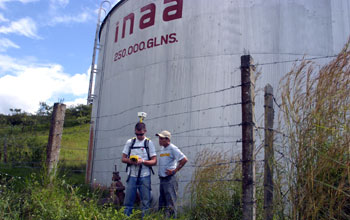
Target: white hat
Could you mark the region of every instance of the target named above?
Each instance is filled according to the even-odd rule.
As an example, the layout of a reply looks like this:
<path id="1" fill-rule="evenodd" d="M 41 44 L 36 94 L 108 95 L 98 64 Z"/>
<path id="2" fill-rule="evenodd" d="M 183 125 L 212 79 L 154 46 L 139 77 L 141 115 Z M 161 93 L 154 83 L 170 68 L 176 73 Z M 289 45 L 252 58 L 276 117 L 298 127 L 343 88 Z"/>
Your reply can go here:
<path id="1" fill-rule="evenodd" d="M 158 136 L 164 138 L 168 138 L 170 141 L 171 137 L 171 133 L 169 131 L 165 130 L 164 131 L 160 131 L 162 132 L 156 134 L 156 136 Z"/>

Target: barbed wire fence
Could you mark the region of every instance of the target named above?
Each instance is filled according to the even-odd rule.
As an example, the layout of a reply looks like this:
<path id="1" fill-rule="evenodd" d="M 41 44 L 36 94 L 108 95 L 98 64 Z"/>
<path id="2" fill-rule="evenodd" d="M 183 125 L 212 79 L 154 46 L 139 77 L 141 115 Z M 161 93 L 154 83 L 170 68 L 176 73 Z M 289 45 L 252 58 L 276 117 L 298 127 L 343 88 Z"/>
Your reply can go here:
<path id="1" fill-rule="evenodd" d="M 264 219 L 273 219 L 273 161 L 286 160 L 293 162 L 291 158 L 279 149 L 273 147 L 273 143 L 276 139 L 275 135 L 279 135 L 285 138 L 289 138 L 284 132 L 273 128 L 274 105 L 281 111 L 281 105 L 278 101 L 278 97 L 274 96 L 272 87 L 269 87 L 265 90 L 264 97 L 269 100 L 264 104 L 265 112 L 265 119 L 269 118 L 263 126 L 259 126 L 256 122 L 254 111 L 250 114 L 251 118 L 245 121 L 234 123 L 229 122 L 197 128 L 176 131 L 171 135 L 180 143 L 186 143 L 180 139 L 187 140 L 187 144 L 179 145 L 179 148 L 189 153 L 195 151 L 199 151 L 209 146 L 229 146 L 232 158 L 227 161 L 220 163 L 205 165 L 201 165 L 191 162 L 195 158 L 190 158 L 190 163 L 186 164 L 183 169 L 203 169 L 211 167 L 230 166 L 248 166 L 248 170 L 242 172 L 242 178 L 226 178 L 229 176 L 204 181 L 209 182 L 238 182 L 242 184 L 243 192 L 246 190 L 246 197 L 243 202 L 248 207 L 243 207 L 243 219 L 254 219 L 256 215 L 256 200 L 255 196 L 256 176 L 255 167 L 257 163 L 264 165 L 264 178 L 265 194 L 264 208 L 265 210 Z M 126 109 L 114 114 L 96 116 L 92 117 L 92 121 L 107 119 L 120 116 L 131 111 L 146 108 L 157 107 L 161 105 L 173 104 L 179 102 L 226 92 L 231 92 L 240 88 L 243 94 L 244 92 L 243 86 L 254 92 L 255 88 L 255 83 L 251 75 L 248 81 L 243 81 L 239 84 L 230 86 L 225 88 L 209 92 L 205 92 L 198 94 L 151 104 L 140 105 Z M 146 119 L 149 122 L 177 116 L 221 110 L 237 106 L 242 107 L 242 114 L 247 112 L 243 110 L 242 105 L 249 105 L 253 109 L 255 104 L 253 92 L 248 99 L 229 103 L 223 103 L 219 105 L 168 114 L 160 115 Z M 2 139 L 2 148 L 0 156 L 1 164 L 9 164 L 13 167 L 22 168 L 41 169 L 43 164 L 42 161 L 30 161 L 11 159 L 8 154 L 12 149 L 8 148 L 10 142 L 20 142 L 26 138 L 16 136 L 16 140 L 11 140 L 12 137 L 4 136 Z M 236 72 L 249 69 L 252 74 L 256 68 L 260 66 L 275 65 L 286 63 L 295 63 L 303 61 L 334 58 L 335 56 L 324 56 L 255 64 L 251 61 L 233 69 Z M 118 132 L 130 128 L 136 123 L 132 122 L 113 128 L 96 128 L 95 132 Z M 122 158 L 120 150 L 120 156 L 102 157 L 94 156 L 93 162 L 105 162 L 108 164 L 114 164 Z M 238 147 L 249 148 L 248 157 L 242 155 L 241 159 L 232 159 Z M 61 154 L 66 151 L 69 153 L 78 151 L 88 153 L 88 148 L 69 148 L 65 146 L 61 146 Z M 124 148 L 125 143 L 98 147 L 98 150 L 111 150 Z M 104 169 L 99 170 L 94 167 L 92 172 L 97 173 L 106 173 L 112 175 L 114 166 L 104 166 Z M 84 163 L 87 159 L 82 159 L 60 160 L 60 163 Z M 188 177 L 179 179 L 179 184 L 189 184 L 198 181 Z M 257 145 L 254 132 L 265 131 L 265 136 L 259 138 L 260 144 Z M 25 148 L 32 150 L 44 150 L 47 146 L 26 146 Z M 265 158 L 256 159 L 257 154 L 261 154 L 259 149 L 264 149 Z M 73 169 L 68 172 L 85 173 L 86 169 Z M 250 133 L 250 137 L 246 138 L 243 130 L 248 128 Z M 238 129 L 242 129 L 241 135 L 231 135 Z M 11 144 L 12 148 L 21 148 L 20 144 Z M 198 139 L 209 139 L 209 141 L 198 143 Z M 118 137 L 121 139 L 126 139 L 128 135 Z M 119 169 L 119 172 L 126 174 L 125 170 Z M 204 132 L 213 130 L 217 132 L 207 133 Z M 157 186 L 160 182 L 156 182 L 151 185 Z M 103 138 L 94 136 L 100 140 Z M 227 129 L 224 133 L 220 131 Z M 287 192 L 282 196 L 286 197 Z M 219 138 L 224 140 L 217 141 Z M 64 131 L 61 135 L 65 135 Z"/>

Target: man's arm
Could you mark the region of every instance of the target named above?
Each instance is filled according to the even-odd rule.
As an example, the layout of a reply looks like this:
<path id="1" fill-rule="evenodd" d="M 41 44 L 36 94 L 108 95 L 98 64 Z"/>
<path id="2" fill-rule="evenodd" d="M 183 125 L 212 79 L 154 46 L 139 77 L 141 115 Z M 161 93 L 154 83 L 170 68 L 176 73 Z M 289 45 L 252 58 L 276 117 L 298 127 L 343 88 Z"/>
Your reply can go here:
<path id="1" fill-rule="evenodd" d="M 186 164 L 188 160 L 187 157 L 184 157 L 184 158 L 180 160 L 177 167 L 176 168 L 176 169 L 171 170 L 167 169 L 166 172 L 167 175 L 172 175 L 176 173 Z"/>
<path id="2" fill-rule="evenodd" d="M 157 163 L 157 157 L 156 156 L 152 156 L 150 160 L 144 160 L 140 159 L 138 160 L 142 160 L 141 163 L 147 166 L 155 166 Z"/>
<path id="3" fill-rule="evenodd" d="M 144 160 L 141 158 L 139 158 L 137 162 L 135 162 L 129 159 L 126 154 L 122 154 L 122 162 L 127 164 L 134 165 L 138 165 L 143 164 L 147 166 L 153 166 L 157 164 L 157 157 L 155 156 L 151 157 L 151 159 L 149 160 Z"/>

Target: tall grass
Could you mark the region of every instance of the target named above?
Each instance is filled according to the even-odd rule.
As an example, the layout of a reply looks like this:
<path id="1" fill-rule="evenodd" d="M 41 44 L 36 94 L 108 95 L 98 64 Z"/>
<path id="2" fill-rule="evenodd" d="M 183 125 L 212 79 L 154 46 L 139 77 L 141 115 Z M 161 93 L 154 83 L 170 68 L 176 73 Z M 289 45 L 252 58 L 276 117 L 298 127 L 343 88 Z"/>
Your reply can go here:
<path id="1" fill-rule="evenodd" d="M 191 195 L 191 200 L 192 206 L 190 210 L 190 219 L 210 220 L 237 219 L 241 219 L 242 214 L 241 209 L 241 182 L 238 180 L 241 179 L 241 171 L 240 164 L 234 164 L 230 163 L 231 159 L 226 156 L 226 154 L 219 152 L 214 152 L 207 150 L 202 150 L 197 157 L 195 163 L 196 168 L 191 181 L 187 188 Z"/>
<path id="2" fill-rule="evenodd" d="M 311 61 L 304 61 L 290 71 L 282 81 L 282 95 L 283 125 L 286 135 L 286 144 L 289 148 L 284 151 L 285 155 L 289 155 L 289 160 L 279 168 L 280 175 L 285 174 L 284 184 L 288 184 L 288 198 L 291 203 L 283 206 L 291 219 L 350 219 L 350 122 L 350 53 L 349 42 L 335 59 L 318 69 Z M 285 191 L 286 187 L 280 186 L 279 191 Z M 278 201 L 282 204 L 282 196 Z"/>
<path id="3" fill-rule="evenodd" d="M 59 171 L 60 176 L 66 175 L 64 176 L 69 179 L 71 184 L 79 184 L 84 183 L 85 179 L 85 172 L 86 166 L 87 154 L 89 135 L 89 124 L 83 124 L 78 126 L 70 127 L 65 127 L 63 131 L 59 161 Z"/>
<path id="4" fill-rule="evenodd" d="M 27 219 L 32 220 L 45 220 L 49 219 L 56 220 L 92 220 L 96 219 L 101 220 L 134 220 L 141 219 L 141 211 L 137 210 L 130 216 L 125 216 L 122 209 L 118 210 L 112 205 L 106 205 L 102 206 L 98 204 L 101 194 L 97 191 L 83 191 L 78 187 L 74 187 L 66 182 L 65 179 L 55 178 L 51 181 L 43 174 L 33 174 L 29 177 L 25 179 L 8 175 L 0 172 L 0 219 L 9 220 Z M 162 213 L 153 213 L 144 217 L 143 220 L 162 219 L 166 219 Z"/>

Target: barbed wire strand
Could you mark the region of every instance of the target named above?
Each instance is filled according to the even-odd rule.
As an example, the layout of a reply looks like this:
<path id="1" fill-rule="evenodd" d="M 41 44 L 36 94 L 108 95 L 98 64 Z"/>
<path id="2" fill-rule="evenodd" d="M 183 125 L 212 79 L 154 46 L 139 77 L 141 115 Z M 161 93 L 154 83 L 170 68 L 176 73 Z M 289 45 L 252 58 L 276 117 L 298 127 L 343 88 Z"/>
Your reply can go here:
<path id="1" fill-rule="evenodd" d="M 201 93 L 196 95 L 193 95 L 176 99 L 174 99 L 163 102 L 149 104 L 141 105 L 133 107 L 130 108 L 114 114 L 98 116 L 92 116 L 92 118 L 97 119 L 95 118 L 113 117 L 118 116 L 127 112 L 131 111 L 135 109 L 146 107 L 163 105 L 164 104 L 168 104 L 174 102 L 180 101 L 193 98 L 202 96 L 207 95 L 218 93 L 233 89 L 243 86 L 241 84 L 239 85 L 231 86 L 226 88 L 210 92 Z"/>
<path id="2" fill-rule="evenodd" d="M 279 61 L 263 63 L 258 63 L 254 65 L 251 65 L 257 67 L 255 66 L 272 65 L 281 64 L 285 63 L 298 62 L 304 61 L 317 60 L 321 59 L 334 58 L 338 56 L 339 55 L 330 55 L 326 56 L 322 56 L 310 58 L 300 58 L 292 60 Z"/>

